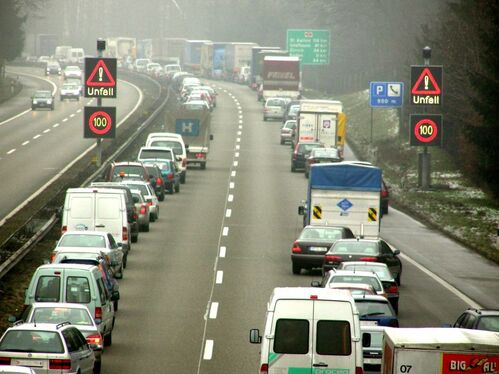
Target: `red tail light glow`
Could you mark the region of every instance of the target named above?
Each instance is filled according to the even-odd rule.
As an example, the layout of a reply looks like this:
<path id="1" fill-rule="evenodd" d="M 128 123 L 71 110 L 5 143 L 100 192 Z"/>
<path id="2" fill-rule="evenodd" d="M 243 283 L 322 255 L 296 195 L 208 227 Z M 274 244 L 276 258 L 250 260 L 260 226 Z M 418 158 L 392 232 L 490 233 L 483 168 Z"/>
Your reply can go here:
<path id="1" fill-rule="evenodd" d="M 182 167 L 186 167 L 187 163 L 187 159 L 185 158 L 183 158 L 182 161 Z"/>
<path id="2" fill-rule="evenodd" d="M 157 177 L 156 181 L 156 185 L 159 186 L 163 185 L 162 184 L 162 179 L 158 177 Z"/>
<path id="3" fill-rule="evenodd" d="M 196 156 L 196 158 L 200 159 L 204 159 L 205 158 L 205 154 L 203 153 L 197 153 Z"/>
<path id="4" fill-rule="evenodd" d="M 50 359 L 49 362 L 49 369 L 54 370 L 67 370 L 71 369 L 71 359 Z"/>
<path id="5" fill-rule="evenodd" d="M 333 255 L 326 255 L 325 257 L 325 261 L 328 262 L 333 262 L 342 261 L 342 257 L 341 256 Z"/>
<path id="6" fill-rule="evenodd" d="M 363 374 L 363 368 L 361 367 L 356 367 L 356 371 L 355 374 Z"/>
<path id="7" fill-rule="evenodd" d="M 264 363 L 266 364 L 262 364 L 260 369 L 260 373 L 263 374 L 267 374 L 268 372 L 268 364 Z"/>
<path id="8" fill-rule="evenodd" d="M 399 292 L 398 287 L 396 285 L 392 285 L 386 289 L 386 293 L 389 294 L 398 294 Z"/>
<path id="9" fill-rule="evenodd" d="M 101 346 L 103 341 L 102 336 L 99 334 L 95 334 L 86 337 L 87 343 L 90 344 Z"/>
<path id="10" fill-rule="evenodd" d="M 65 225 L 63 225 L 61 231 L 62 235 L 63 234 L 67 231 L 67 226 Z"/>
<path id="11" fill-rule="evenodd" d="M 298 242 L 295 241 L 293 244 L 292 251 L 292 253 L 302 253 L 302 250 L 299 245 Z"/>
<path id="12" fill-rule="evenodd" d="M 10 365 L 11 363 L 11 358 L 7 357 L 0 357 L 0 365 Z"/>
<path id="13" fill-rule="evenodd" d="M 153 206 L 152 201 L 148 201 L 147 204 L 148 206 L 152 206 L 152 204 Z"/>
<path id="14" fill-rule="evenodd" d="M 360 261 L 371 262 L 375 262 L 377 261 L 377 257 L 367 256 L 366 257 L 362 257 L 358 260 Z"/>
<path id="15" fill-rule="evenodd" d="M 174 179 L 173 173 L 169 173 L 167 176 L 168 180 L 171 181 Z"/>
<path id="16" fill-rule="evenodd" d="M 128 229 L 127 227 L 123 227 L 122 230 L 122 238 L 123 242 L 129 241 L 128 240 Z"/>
<path id="17" fill-rule="evenodd" d="M 137 210 L 135 206 L 133 208 L 133 220 L 135 220 L 136 222 L 137 218 Z"/>
<path id="18" fill-rule="evenodd" d="M 96 324 L 98 319 L 99 323 L 98 321 L 99 324 L 102 320 L 102 308 L 100 307 L 95 307 L 95 314 L 94 314 L 96 322 Z"/>
<path id="19" fill-rule="evenodd" d="M 53 262 L 56 256 L 56 252 L 52 251 L 54 252 L 51 252 L 50 257 L 50 263 L 54 263 Z"/>
<path id="20" fill-rule="evenodd" d="M 146 205 L 144 204 L 142 205 L 141 205 L 140 209 L 140 213 L 141 215 L 145 215 L 147 213 L 146 209 Z"/>

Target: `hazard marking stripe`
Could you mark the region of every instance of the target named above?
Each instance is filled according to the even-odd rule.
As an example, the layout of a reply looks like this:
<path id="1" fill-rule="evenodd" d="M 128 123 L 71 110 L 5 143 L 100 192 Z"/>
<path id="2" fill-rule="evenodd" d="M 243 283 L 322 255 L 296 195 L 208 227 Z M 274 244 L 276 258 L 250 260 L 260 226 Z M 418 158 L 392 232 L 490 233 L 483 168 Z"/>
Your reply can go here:
<path id="1" fill-rule="evenodd" d="M 369 208 L 368 211 L 368 221 L 371 222 L 377 221 L 377 210 L 373 208 Z"/>
<path id="2" fill-rule="evenodd" d="M 322 219 L 322 208 L 319 206 L 314 206 L 313 209 L 313 217 L 316 219 Z"/>

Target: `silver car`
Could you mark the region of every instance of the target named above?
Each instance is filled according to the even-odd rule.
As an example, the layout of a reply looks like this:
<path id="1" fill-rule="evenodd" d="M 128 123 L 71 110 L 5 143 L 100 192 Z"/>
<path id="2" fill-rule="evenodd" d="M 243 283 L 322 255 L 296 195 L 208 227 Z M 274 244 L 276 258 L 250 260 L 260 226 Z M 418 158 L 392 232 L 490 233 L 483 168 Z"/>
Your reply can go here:
<path id="1" fill-rule="evenodd" d="M 57 324 L 68 321 L 78 329 L 83 335 L 90 346 L 93 350 L 96 359 L 94 368 L 96 373 L 100 371 L 102 359 L 102 354 L 104 347 L 102 335 L 105 331 L 100 331 L 98 326 L 85 305 L 73 303 L 50 303 L 44 302 L 42 303 L 33 303 L 25 309 L 20 319 L 27 323 L 44 323 Z"/>
<path id="2" fill-rule="evenodd" d="M 149 207 L 150 218 L 150 222 L 154 222 L 155 220 L 159 218 L 159 201 L 155 193 L 153 188 L 149 182 L 142 181 L 128 180 L 124 180 L 122 183 L 130 187 L 130 189 L 134 189 L 139 190 Z"/>
<path id="3" fill-rule="evenodd" d="M 95 354 L 83 335 L 76 327 L 68 322 L 56 324 L 38 323 L 30 323 L 17 324 L 7 329 L 0 340 L 0 364 L 24 366 L 34 368 L 37 373 L 52 374 L 58 374 L 62 372 L 86 374 L 94 373 Z"/>
<path id="4" fill-rule="evenodd" d="M 273 98 L 268 98 L 264 104 L 263 113 L 263 120 L 267 122 L 267 119 L 278 119 L 282 120 L 285 113 L 286 107 L 288 100 L 281 98 L 275 97 Z"/>
<path id="5" fill-rule="evenodd" d="M 144 232 L 148 232 L 150 227 L 150 215 L 149 210 L 150 212 L 149 206 L 144 199 L 139 189 L 131 189 L 131 191 L 133 198 L 136 210 L 137 217 L 137 221 L 139 226 L 139 230 Z"/>

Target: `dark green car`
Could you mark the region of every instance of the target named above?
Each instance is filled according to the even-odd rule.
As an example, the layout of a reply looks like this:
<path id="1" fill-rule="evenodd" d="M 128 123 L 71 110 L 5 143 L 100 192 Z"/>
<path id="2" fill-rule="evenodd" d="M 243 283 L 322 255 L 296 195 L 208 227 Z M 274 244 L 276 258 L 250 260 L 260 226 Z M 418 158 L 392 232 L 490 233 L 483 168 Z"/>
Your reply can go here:
<path id="1" fill-rule="evenodd" d="M 40 108 L 47 108 L 51 110 L 54 110 L 54 96 L 53 96 L 51 91 L 45 90 L 38 90 L 33 94 L 32 99 L 31 109 L 34 110 Z"/>

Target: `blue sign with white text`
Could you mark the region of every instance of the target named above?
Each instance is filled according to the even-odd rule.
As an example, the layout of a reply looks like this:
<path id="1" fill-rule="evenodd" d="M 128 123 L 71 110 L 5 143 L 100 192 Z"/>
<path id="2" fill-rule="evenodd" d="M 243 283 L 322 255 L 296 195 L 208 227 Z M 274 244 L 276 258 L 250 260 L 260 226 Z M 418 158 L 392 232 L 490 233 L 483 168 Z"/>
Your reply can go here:
<path id="1" fill-rule="evenodd" d="M 383 107 L 387 108 L 394 107 L 401 107 L 403 104 L 404 86 L 404 82 L 370 82 L 370 107 Z"/>
<path id="2" fill-rule="evenodd" d="M 200 120 L 198 119 L 176 119 L 175 126 L 176 124 L 176 133 L 181 135 L 184 136 L 199 136 L 200 126 Z"/>

